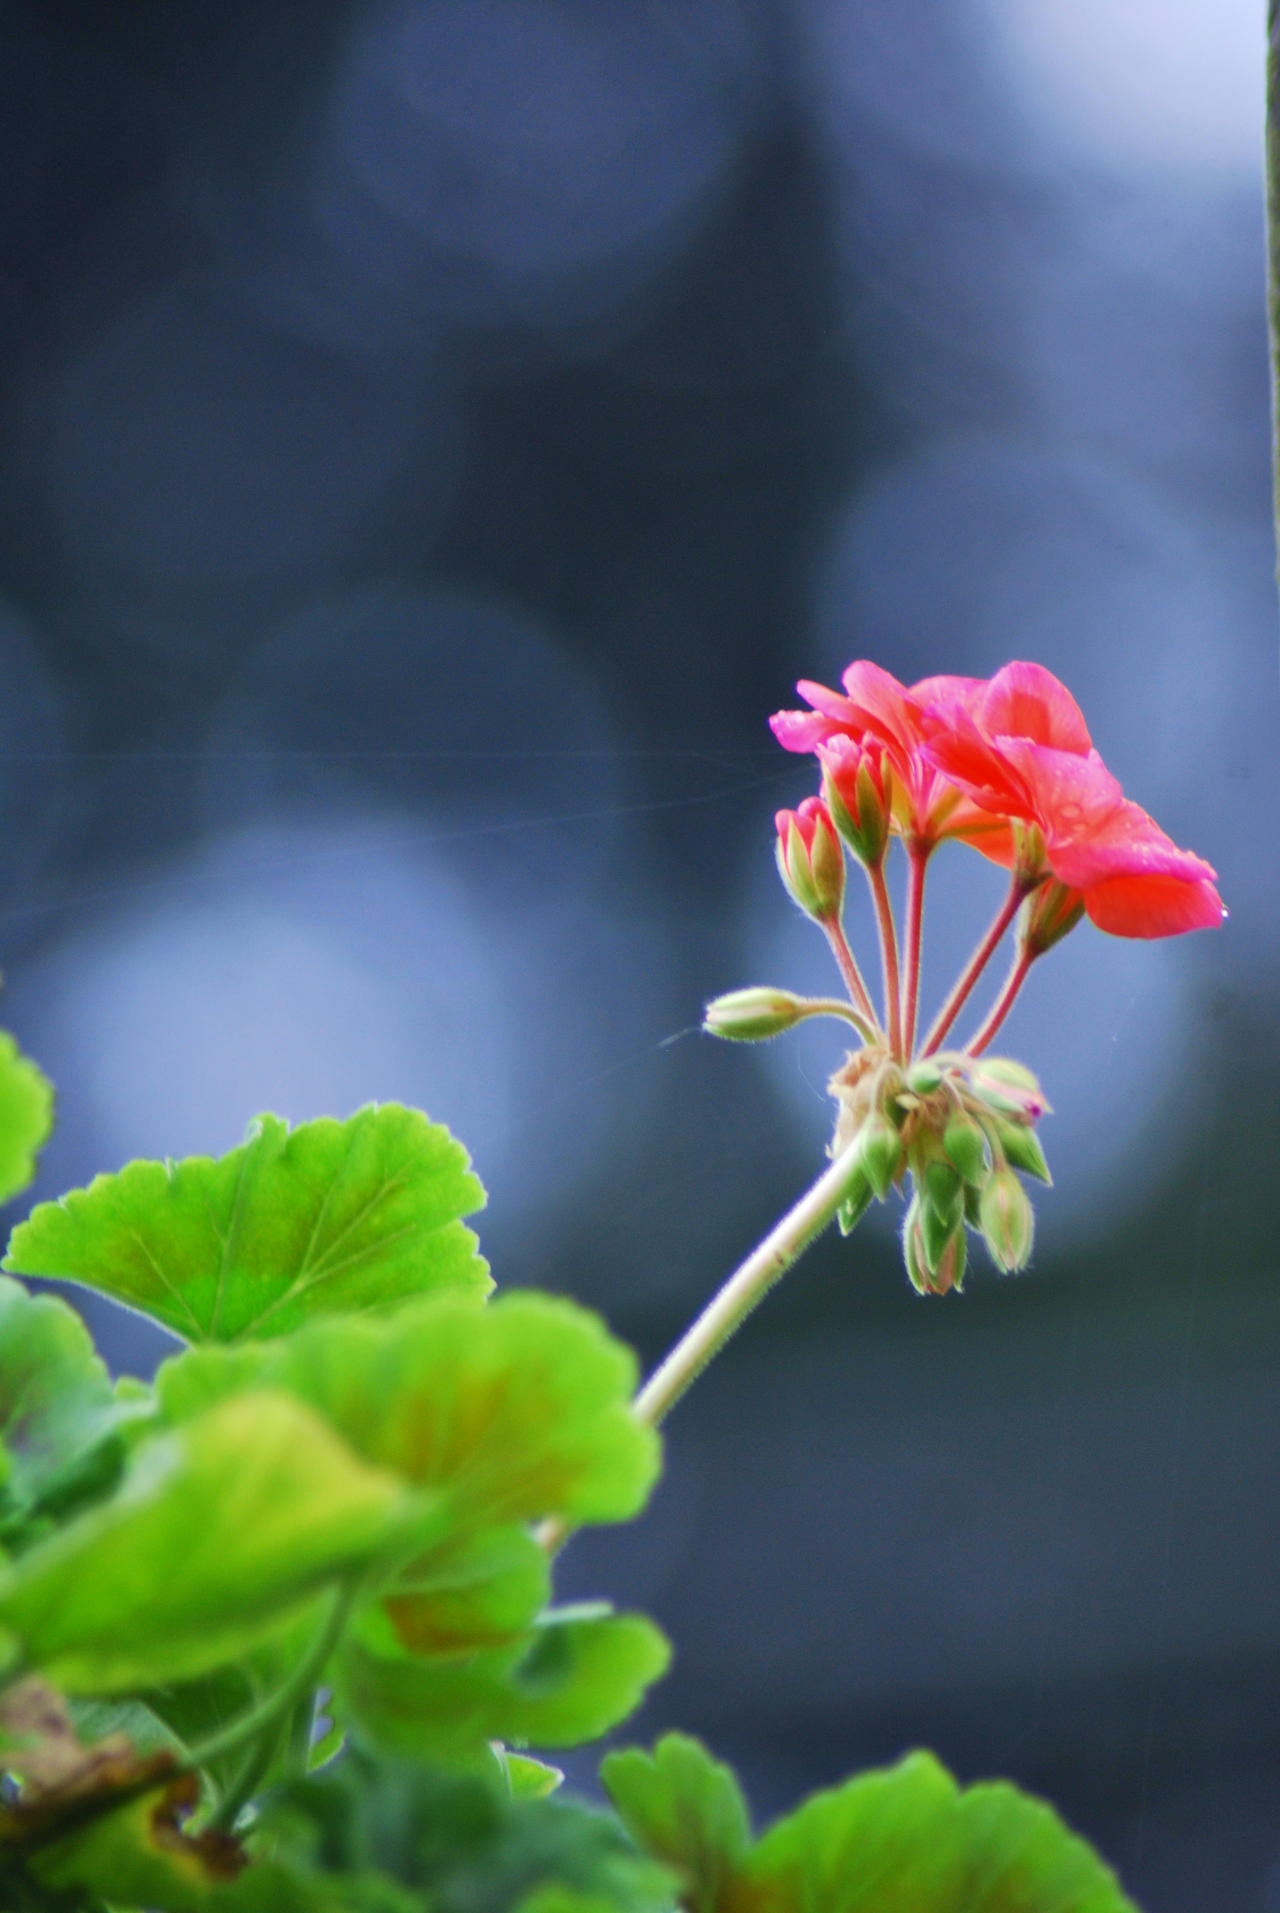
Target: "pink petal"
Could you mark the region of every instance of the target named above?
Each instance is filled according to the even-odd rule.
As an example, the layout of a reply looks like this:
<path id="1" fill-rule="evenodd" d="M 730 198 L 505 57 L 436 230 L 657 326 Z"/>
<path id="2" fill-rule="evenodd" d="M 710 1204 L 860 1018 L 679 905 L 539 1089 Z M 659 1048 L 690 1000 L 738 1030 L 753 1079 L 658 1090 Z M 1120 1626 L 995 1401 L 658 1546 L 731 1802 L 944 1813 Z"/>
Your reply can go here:
<path id="1" fill-rule="evenodd" d="M 868 660 L 858 660 L 843 673 L 843 680 L 851 705 L 856 711 L 864 729 L 870 730 L 885 741 L 897 745 L 902 752 L 908 751 L 920 734 L 921 708 L 896 678 Z M 809 689 L 805 686 L 804 695 L 810 696 Z"/>
<path id="2" fill-rule="evenodd" d="M 770 726 L 777 740 L 785 749 L 795 752 L 808 752 L 816 749 L 817 745 L 840 733 L 840 726 L 832 719 L 818 712 L 782 711 L 769 718 Z"/>
<path id="3" fill-rule="evenodd" d="M 927 707 L 934 705 L 953 705 L 967 711 L 973 707 L 987 687 L 987 680 L 976 678 L 945 675 L 934 675 L 909 686 L 909 695 L 921 705 Z"/>
<path id="4" fill-rule="evenodd" d="M 1179 849 L 1137 804 L 1126 801 L 1093 828 L 1071 837 L 1051 836 L 1048 845 L 1049 862 L 1060 880 L 1074 888 L 1086 889 L 1121 877 L 1170 878 L 1184 885 L 1211 881 L 1217 876 L 1212 866 L 1190 852 Z"/>
<path id="5" fill-rule="evenodd" d="M 1185 881 L 1170 875 L 1136 875 L 1113 878 L 1085 889 L 1084 898 L 1085 912 L 1097 927 L 1113 935 L 1135 938 L 1152 938 L 1219 926 L 1227 913 L 1213 884 L 1206 880 Z"/>
<path id="6" fill-rule="evenodd" d="M 1038 664 L 1014 661 L 1002 668 L 991 680 L 975 712 L 981 727 L 992 737 L 1020 737 L 1045 746 L 1078 754 L 1090 752 L 1091 740 L 1083 715 L 1068 690 L 1052 673 Z"/>
<path id="7" fill-rule="evenodd" d="M 1062 750 L 1015 737 L 1001 737 L 994 746 L 1011 771 L 1016 772 L 1028 794 L 1032 808 L 1026 813 L 1042 826 L 1049 844 L 1073 845 L 1082 838 L 1095 836 L 1106 820 L 1121 810 L 1125 802 L 1120 784 L 1106 768 L 1099 754 L 1093 750 L 1085 754 Z M 1064 881 L 1075 887 L 1074 878 L 1064 877 Z"/>

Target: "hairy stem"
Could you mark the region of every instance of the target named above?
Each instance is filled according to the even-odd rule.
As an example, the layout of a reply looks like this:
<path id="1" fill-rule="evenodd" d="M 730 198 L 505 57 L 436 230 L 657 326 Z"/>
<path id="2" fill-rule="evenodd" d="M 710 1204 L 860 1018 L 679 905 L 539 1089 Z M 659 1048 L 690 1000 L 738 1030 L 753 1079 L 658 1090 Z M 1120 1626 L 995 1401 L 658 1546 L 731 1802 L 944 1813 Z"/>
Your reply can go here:
<path id="1" fill-rule="evenodd" d="M 947 1035 L 1028 892 L 1027 882 L 1015 874 L 1011 880 L 1009 892 L 944 1003 L 928 1032 L 920 1053 L 926 1056 L 937 1050 Z"/>
<path id="2" fill-rule="evenodd" d="M 222 1730 L 188 1751 L 184 1765 L 189 1770 L 199 1769 L 244 1745 L 249 1746 L 244 1763 L 222 1798 L 212 1819 L 213 1826 L 229 1829 L 261 1779 L 283 1729 L 285 1716 L 318 1681 L 324 1666 L 340 1638 L 358 1594 L 360 1583 L 354 1576 L 334 1589 L 331 1605 L 306 1652 L 284 1681 L 265 1699 Z"/>
<path id="3" fill-rule="evenodd" d="M 919 996 L 925 880 L 933 844 L 912 839 L 908 846 L 908 883 L 905 940 L 905 960 L 901 1022 L 904 1059 L 913 1055 Z"/>
<path id="4" fill-rule="evenodd" d="M 898 953 L 895 923 L 882 862 L 866 867 L 873 898 L 881 944 L 882 966 L 889 1044 L 892 1054 L 899 1061 L 903 1061 Z"/>
<path id="5" fill-rule="evenodd" d="M 636 1415 L 656 1428 L 784 1274 L 834 1218 L 846 1191 L 861 1148 L 860 1138 L 850 1143 L 732 1274 L 639 1391 L 633 1404 Z M 548 1554 L 554 1554 L 573 1530 L 558 1517 L 541 1524 L 537 1537 Z"/>
<path id="6" fill-rule="evenodd" d="M 820 1016 L 834 1017 L 853 1025 L 866 1043 L 871 1044 L 884 1036 L 879 1026 L 842 999 L 834 998 L 814 998 L 808 1000 L 800 1014 L 804 1019 Z"/>
<path id="7" fill-rule="evenodd" d="M 823 923 L 824 930 L 854 1007 L 874 1030 L 879 1030 L 879 1024 L 867 989 L 840 920 L 836 918 Z"/>
<path id="8" fill-rule="evenodd" d="M 977 1033 L 964 1048 L 967 1054 L 977 1056 L 986 1048 L 1004 1022 L 1038 953 L 1023 946 L 1017 953 L 1013 964 L 1000 993 L 987 1018 Z"/>

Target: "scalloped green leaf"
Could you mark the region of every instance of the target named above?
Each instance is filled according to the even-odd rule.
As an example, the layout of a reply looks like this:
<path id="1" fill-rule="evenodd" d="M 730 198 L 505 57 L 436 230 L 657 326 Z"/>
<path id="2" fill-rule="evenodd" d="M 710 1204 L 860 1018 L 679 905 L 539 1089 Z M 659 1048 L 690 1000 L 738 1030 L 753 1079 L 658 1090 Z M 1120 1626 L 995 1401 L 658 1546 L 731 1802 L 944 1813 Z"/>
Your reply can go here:
<path id="1" fill-rule="evenodd" d="M 637 1366 L 633 1353 L 611 1335 L 597 1316 L 562 1298 L 513 1291 L 485 1308 L 462 1298 L 440 1296 L 401 1310 L 392 1321 L 320 1321 L 284 1342 L 256 1351 L 197 1350 L 163 1364 L 155 1384 L 163 1412 L 173 1420 L 252 1384 L 287 1390 L 323 1416 L 365 1461 L 444 1495 L 454 1526 L 452 1546 L 467 1532 L 558 1514 L 576 1523 L 625 1520 L 640 1511 L 660 1467 L 660 1438 L 632 1412 Z"/>
<path id="2" fill-rule="evenodd" d="M 670 1649 L 661 1631 L 640 1615 L 610 1615 L 589 1620 L 550 1616 L 519 1643 L 459 1660 L 427 1659 L 398 1652 L 390 1631 L 378 1616 L 371 1616 L 342 1643 L 331 1669 L 339 1708 L 366 1739 L 386 1753 L 471 1766 L 485 1759 L 492 1740 L 557 1749 L 596 1739 L 636 1709 L 649 1685 L 666 1671 Z"/>
<path id="3" fill-rule="evenodd" d="M 602 1782 L 625 1827 L 642 1850 L 674 1868 L 683 1882 L 688 1913 L 719 1913 L 731 1882 L 743 1869 L 752 1843 L 748 1807 L 732 1769 L 716 1761 L 696 1739 L 672 1732 L 659 1741 L 651 1755 L 634 1748 L 609 1754 L 601 1764 Z"/>
<path id="4" fill-rule="evenodd" d="M 188 1680 L 229 1661 L 291 1622 L 324 1586 L 370 1562 L 390 1545 L 403 1545 L 408 1524 L 421 1517 L 423 1504 L 395 1477 L 360 1460 L 305 1406 L 284 1392 L 263 1390 L 235 1397 L 172 1434 L 147 1442 L 130 1462 L 120 1490 L 0 1572 L 0 1625 L 17 1637 L 23 1661 L 70 1694 L 112 1694 Z"/>
<path id="5" fill-rule="evenodd" d="M 119 1412 L 108 1373 L 81 1318 L 56 1296 L 31 1296 L 19 1283 L 0 1276 L 0 1435 L 10 1466 L 0 1494 L 0 1532 L 7 1537 L 28 1512 L 42 1503 L 58 1504 L 89 1488 L 95 1472 L 108 1486 L 120 1467 L 121 1451 L 117 1442 L 104 1457 L 99 1450 L 111 1438 Z"/>
<path id="6" fill-rule="evenodd" d="M 34 1062 L 22 1053 L 11 1033 L 0 1030 L 0 1202 L 5 1202 L 28 1186 L 34 1177 L 37 1153 L 47 1141 L 53 1128 L 54 1096 L 53 1087 Z"/>
<path id="7" fill-rule="evenodd" d="M 942 1913 L 1138 1913 L 1112 1872 L 1086 1842 L 1070 1831 L 1050 1807 L 1003 1781 L 962 1789 L 931 1754 L 915 1752 L 891 1769 L 860 1775 L 839 1788 L 816 1795 L 766 1833 L 715 1903 L 719 1913 L 804 1913 L 816 1906 L 828 1913 Z"/>
<path id="8" fill-rule="evenodd" d="M 486 1200 L 461 1144 L 420 1112 L 394 1103 L 366 1107 L 344 1122 L 324 1117 L 292 1128 L 281 1118 L 266 1114 L 251 1124 L 246 1142 L 222 1158 L 192 1157 L 176 1163 L 139 1161 L 36 1209 L 12 1234 L 3 1267 L 26 1274 L 77 1282 L 148 1314 L 188 1342 L 231 1342 L 284 1335 L 315 1317 L 388 1308 L 427 1293 L 485 1294 L 493 1286 L 473 1233 L 462 1221 Z"/>

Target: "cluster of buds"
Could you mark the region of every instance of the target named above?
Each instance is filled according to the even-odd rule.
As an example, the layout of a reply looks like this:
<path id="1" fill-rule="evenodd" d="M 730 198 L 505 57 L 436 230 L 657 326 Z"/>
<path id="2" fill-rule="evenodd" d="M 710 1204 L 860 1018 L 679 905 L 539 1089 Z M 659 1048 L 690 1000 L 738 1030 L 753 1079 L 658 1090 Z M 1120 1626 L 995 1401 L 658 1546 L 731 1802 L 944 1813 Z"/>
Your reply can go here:
<path id="1" fill-rule="evenodd" d="M 885 1053 L 865 1048 L 851 1056 L 829 1083 L 839 1109 L 832 1154 L 852 1153 L 850 1180 L 837 1217 L 847 1235 L 875 1198 L 880 1201 L 910 1178 L 911 1192 L 903 1225 L 904 1260 L 911 1282 L 922 1295 L 962 1288 L 967 1258 L 966 1230 L 980 1232 L 997 1267 L 1007 1274 L 1023 1269 L 1031 1256 L 1035 1217 L 1018 1172 L 1052 1181 L 1034 1125 L 1049 1108 L 1033 1075 L 1019 1064 L 1004 1058 L 974 1059 L 958 1052 L 942 1052 L 903 1068 Z"/>
<path id="2" fill-rule="evenodd" d="M 1036 664 L 1010 664 L 989 681 L 937 676 L 908 688 L 863 660 L 844 673 L 844 693 L 801 682 L 810 710 L 777 713 L 772 728 L 785 749 L 814 753 L 822 791 L 776 816 L 778 868 L 791 899 L 824 931 L 846 987 L 845 998 L 805 998 L 771 987 L 734 991 L 708 1005 L 704 1027 L 722 1037 L 753 1042 L 776 1036 L 812 1016 L 837 1016 L 855 1028 L 862 1042 L 829 1081 L 838 1113 L 830 1154 L 849 1166 L 836 1216 L 847 1234 L 873 1201 L 911 1186 L 902 1230 L 907 1273 L 921 1294 L 962 1287 L 968 1230 L 979 1231 L 1000 1271 L 1020 1271 L 1031 1256 L 1035 1218 L 1021 1177 L 1051 1180 L 1034 1126 L 1048 1108 L 1035 1077 L 1017 1062 L 985 1055 L 1035 962 L 1087 916 L 1098 928 L 1123 937 L 1157 937 L 1215 925 L 1225 916 L 1209 864 L 1176 846 L 1124 792 L 1094 750 L 1082 715 L 1064 685 Z M 919 1044 L 916 1036 L 926 868 L 945 838 L 967 844 L 1009 871 L 1009 894 Z M 868 878 L 880 937 L 883 998 L 878 1008 L 844 934 L 842 919 L 849 854 Z M 962 1048 L 942 1047 L 1006 931 L 1016 924 L 1013 967 L 987 1016 Z M 884 873 L 893 838 L 901 840 L 908 861 L 906 925 L 900 940 Z"/>

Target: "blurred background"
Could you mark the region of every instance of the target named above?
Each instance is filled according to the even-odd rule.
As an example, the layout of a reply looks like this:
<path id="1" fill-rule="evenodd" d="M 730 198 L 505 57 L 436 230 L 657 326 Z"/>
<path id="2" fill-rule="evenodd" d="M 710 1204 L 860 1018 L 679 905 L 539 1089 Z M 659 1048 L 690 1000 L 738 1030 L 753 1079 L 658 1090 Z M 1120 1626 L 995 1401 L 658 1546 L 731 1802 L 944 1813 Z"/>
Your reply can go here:
<path id="1" fill-rule="evenodd" d="M 46 1197 L 136 1155 L 226 1151 L 264 1107 L 298 1120 L 392 1097 L 418 1102 L 461 1134 L 492 1192 L 482 1237 L 500 1283 L 564 1289 L 597 1307 L 651 1359 L 822 1164 L 834 1025 L 751 1052 L 695 1033 L 706 997 L 753 981 L 828 989 L 826 949 L 776 885 L 771 814 L 811 790 L 811 766 L 772 745 L 767 714 L 865 654 L 907 679 L 1035 657 L 1069 681 L 1125 788 L 1220 871 L 1226 929 L 1146 947 L 1082 930 L 1037 973 L 1007 1032 L 1054 1102 L 1035 1266 L 1015 1282 L 975 1265 L 965 1297 L 921 1302 L 906 1286 L 888 1213 L 813 1252 L 671 1422 L 669 1475 L 644 1522 L 574 1543 L 563 1583 L 655 1612 L 678 1652 L 636 1733 L 679 1723 L 742 1764 L 759 1814 L 923 1741 L 966 1778 L 1003 1772 L 1054 1797 L 1152 1913 L 1280 1910 L 1280 966 L 1280 708 L 1270 507 L 1261 189 L 1263 14 L 1258 0 L 356 0 L 15 4 L 0 14 L 0 684 L 0 928 L 5 1020 L 59 1084 L 61 1122 L 34 1193 Z M 926 974 L 934 1000 L 1000 894 L 990 869 L 958 849 L 933 866 Z M 147 1371 L 165 1344 L 131 1317 L 91 1309 L 114 1365 Z M 869 917 L 856 898 L 849 927 L 869 961 Z"/>

